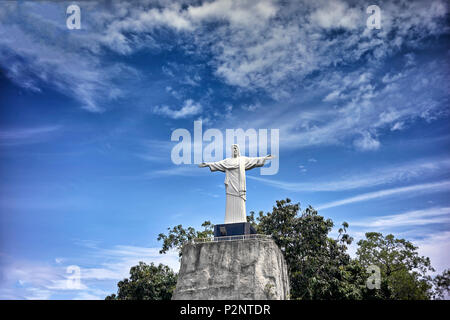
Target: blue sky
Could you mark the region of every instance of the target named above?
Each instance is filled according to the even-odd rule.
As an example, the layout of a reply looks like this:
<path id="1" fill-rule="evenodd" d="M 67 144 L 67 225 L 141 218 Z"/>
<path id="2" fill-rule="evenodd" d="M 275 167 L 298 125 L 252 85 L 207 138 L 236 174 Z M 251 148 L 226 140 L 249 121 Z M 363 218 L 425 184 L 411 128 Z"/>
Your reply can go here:
<path id="1" fill-rule="evenodd" d="M 311 205 L 338 224 L 348 221 L 351 235 L 358 240 L 368 231 L 390 232 L 413 241 L 439 271 L 450 266 L 450 218 L 449 49 L 448 4 L 444 1 L 381 1 L 381 30 L 369 30 L 366 25 L 368 2 L 360 1 L 212 1 L 71 2 L 1 1 L 0 10 L 0 299 L 100 299 L 116 291 L 116 285 L 138 261 L 164 263 L 178 269 L 177 252 L 159 256 L 158 234 L 177 224 L 198 227 L 204 220 L 223 223 L 225 204 L 223 175 L 189 165 L 174 165 L 171 161 L 171 133 L 179 127 L 193 132 L 194 120 L 202 120 L 204 128 L 280 129 L 279 172 L 275 175 L 261 175 L 258 168 L 247 173 L 247 211 L 270 211 L 276 200 L 288 197 L 304 206 Z M 66 29 L 66 7 L 75 2 L 81 7 L 81 30 Z M 67 266 L 80 266 L 82 284 L 76 289 L 67 286 Z"/>

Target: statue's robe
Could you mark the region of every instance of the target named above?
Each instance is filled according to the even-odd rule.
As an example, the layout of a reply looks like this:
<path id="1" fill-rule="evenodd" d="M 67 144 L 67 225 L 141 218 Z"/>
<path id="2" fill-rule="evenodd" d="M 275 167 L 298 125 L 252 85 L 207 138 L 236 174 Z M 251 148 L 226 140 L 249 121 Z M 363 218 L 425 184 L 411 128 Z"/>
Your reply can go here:
<path id="1" fill-rule="evenodd" d="M 246 182 L 245 171 L 257 167 L 262 167 L 266 161 L 266 157 L 251 157 L 240 156 L 233 158 L 227 158 L 217 162 L 207 163 L 207 164 L 211 171 L 221 171 L 226 173 L 225 181 L 226 195 L 226 206 L 225 223 L 233 223 L 246 222 L 246 209 L 245 205 L 246 199 Z"/>

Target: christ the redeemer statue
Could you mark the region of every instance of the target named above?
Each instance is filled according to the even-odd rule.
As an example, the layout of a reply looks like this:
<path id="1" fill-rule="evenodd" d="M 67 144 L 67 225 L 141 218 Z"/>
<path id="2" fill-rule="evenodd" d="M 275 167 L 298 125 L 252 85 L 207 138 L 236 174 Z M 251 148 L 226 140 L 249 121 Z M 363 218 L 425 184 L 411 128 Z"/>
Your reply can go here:
<path id="1" fill-rule="evenodd" d="M 238 144 L 231 145 L 232 157 L 217 162 L 205 163 L 200 164 L 199 167 L 209 167 L 212 172 L 217 171 L 221 171 L 226 173 L 225 181 L 226 195 L 226 205 L 225 224 L 247 222 L 246 217 L 246 210 L 245 206 L 246 198 L 246 183 L 245 170 L 249 170 L 256 167 L 262 167 L 266 161 L 274 158 L 273 156 L 269 155 L 262 157 L 249 157 L 241 156 Z"/>

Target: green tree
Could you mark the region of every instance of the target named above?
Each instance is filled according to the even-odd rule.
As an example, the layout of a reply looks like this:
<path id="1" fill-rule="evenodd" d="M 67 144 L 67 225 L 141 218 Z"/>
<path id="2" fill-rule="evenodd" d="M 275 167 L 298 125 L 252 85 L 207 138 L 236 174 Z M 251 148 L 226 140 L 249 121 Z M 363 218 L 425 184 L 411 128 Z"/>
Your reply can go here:
<path id="1" fill-rule="evenodd" d="M 186 229 L 183 228 L 181 224 L 176 226 L 172 228 L 168 228 L 168 235 L 160 233 L 157 239 L 159 241 L 163 241 L 162 249 L 160 251 L 161 254 L 164 253 L 173 248 L 177 249 L 181 258 L 182 254 L 182 250 L 181 249 L 184 244 L 194 239 L 199 238 L 205 238 L 212 237 L 213 233 L 214 225 L 209 221 L 205 221 L 202 225 L 204 231 L 196 231 L 193 227 L 189 227 Z"/>
<path id="2" fill-rule="evenodd" d="M 436 276 L 433 280 L 434 289 L 433 298 L 436 299 L 443 299 L 450 294 L 450 269 L 446 269 L 442 274 Z"/>
<path id="3" fill-rule="evenodd" d="M 364 298 L 369 299 L 399 299 L 403 300 L 430 299 L 432 295 L 432 280 L 428 273 L 434 271 L 431 265 L 430 259 L 419 255 L 417 251 L 418 248 L 408 241 L 404 239 L 397 239 L 391 234 L 384 236 L 380 233 L 374 232 L 365 233 L 366 238 L 358 242 L 357 256 L 359 261 L 364 268 L 374 265 L 379 266 L 381 273 L 381 286 L 380 290 L 364 290 Z"/>
<path id="4" fill-rule="evenodd" d="M 316 210 L 309 205 L 300 215 L 300 204 L 292 203 L 290 199 L 277 201 L 271 212 L 265 215 L 261 211 L 256 219 L 252 211 L 248 219 L 254 226 L 258 233 L 271 235 L 283 253 L 289 270 L 290 277 L 291 299 L 360 299 L 360 290 L 364 283 L 362 269 L 358 263 L 353 261 L 346 252 L 348 246 L 353 240 L 347 233 L 348 224 L 344 222 L 338 233 L 337 239 L 333 239 L 328 236 L 334 225 L 331 219 L 326 219 L 318 214 Z"/>
<path id="5" fill-rule="evenodd" d="M 130 277 L 123 280 L 118 283 L 118 290 L 117 295 L 113 294 L 106 297 L 106 300 L 170 300 L 176 285 L 177 279 L 177 275 L 167 266 L 160 263 L 157 267 L 152 263 L 149 265 L 143 262 L 139 262 L 139 265 L 131 267 L 130 272 Z"/>

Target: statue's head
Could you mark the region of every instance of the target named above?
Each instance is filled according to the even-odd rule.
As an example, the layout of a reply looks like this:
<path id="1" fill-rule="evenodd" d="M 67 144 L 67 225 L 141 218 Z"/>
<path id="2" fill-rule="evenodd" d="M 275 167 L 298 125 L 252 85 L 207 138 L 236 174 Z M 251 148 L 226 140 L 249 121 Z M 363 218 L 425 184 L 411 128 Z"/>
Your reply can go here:
<path id="1" fill-rule="evenodd" d="M 240 156 L 240 152 L 239 147 L 237 144 L 233 144 L 231 147 L 231 153 L 233 158 L 236 158 Z"/>

